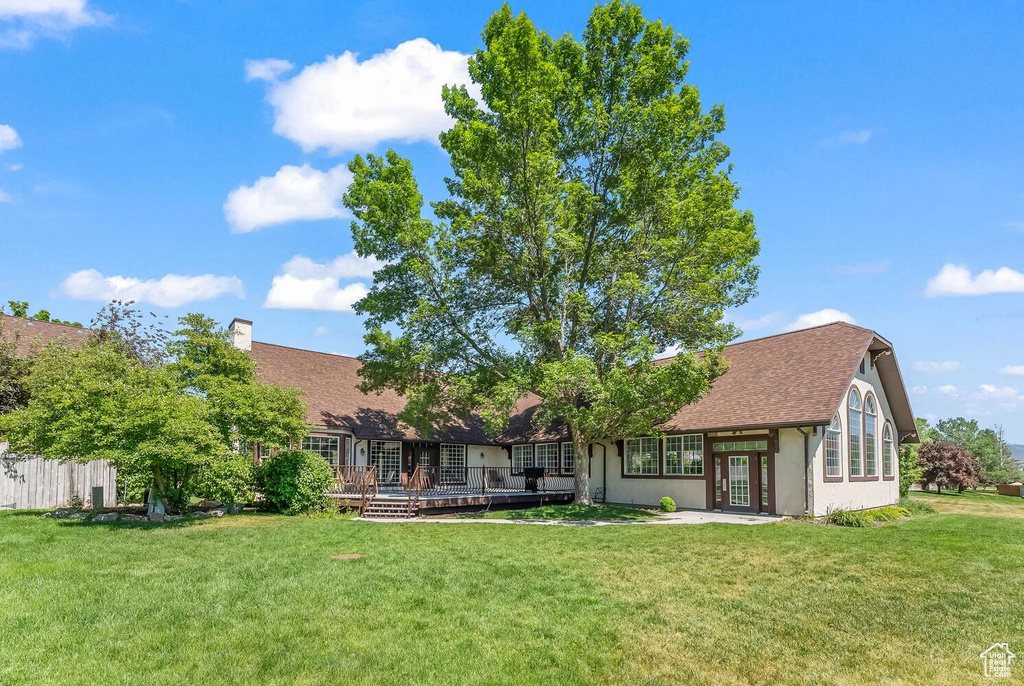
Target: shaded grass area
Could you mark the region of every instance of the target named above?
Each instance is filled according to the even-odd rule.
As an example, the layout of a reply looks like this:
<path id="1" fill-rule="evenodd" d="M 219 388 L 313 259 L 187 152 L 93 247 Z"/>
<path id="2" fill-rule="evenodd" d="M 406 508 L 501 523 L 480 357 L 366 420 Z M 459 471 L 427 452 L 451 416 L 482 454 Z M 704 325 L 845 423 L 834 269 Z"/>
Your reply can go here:
<path id="1" fill-rule="evenodd" d="M 637 521 L 658 519 L 658 513 L 652 510 L 647 510 L 626 506 L 605 504 L 583 505 L 574 503 L 566 505 L 550 505 L 521 509 L 492 510 L 462 516 L 466 518 L 555 520 L 572 521 Z"/>
<path id="2" fill-rule="evenodd" d="M 963 493 L 944 490 L 941 494 L 933 492 L 911 492 L 910 498 L 919 502 L 927 503 L 940 513 L 957 514 L 967 514 L 983 516 L 1024 519 L 1024 498 L 1000 495 L 994 491 L 976 491 L 968 490 Z"/>
<path id="3" fill-rule="evenodd" d="M 472 525 L 379 524 L 338 519 L 247 515 L 174 526 L 78 523 L 0 513 L 0 647 L 0 683 L 257 683 L 264 684 L 631 683 L 656 684 L 985 683 L 978 654 L 996 640 L 1024 646 L 1024 628 L 1006 603 L 1024 583 L 1024 541 L 1019 520 L 942 514 L 865 529 L 824 527 L 795 522 L 763 526 L 503 527 Z M 362 559 L 332 560 L 341 553 L 363 553 Z"/>

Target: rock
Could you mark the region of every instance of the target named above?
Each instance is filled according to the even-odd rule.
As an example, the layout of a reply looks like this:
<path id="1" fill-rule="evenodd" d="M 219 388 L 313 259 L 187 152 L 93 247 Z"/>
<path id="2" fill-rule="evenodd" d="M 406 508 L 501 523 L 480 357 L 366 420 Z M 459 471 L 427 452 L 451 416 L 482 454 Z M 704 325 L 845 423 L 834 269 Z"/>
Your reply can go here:
<path id="1" fill-rule="evenodd" d="M 244 505 L 240 503 L 235 503 L 227 506 L 227 513 L 233 515 L 241 513 L 244 509 Z"/>
<path id="2" fill-rule="evenodd" d="M 182 517 L 181 515 L 165 515 L 164 520 L 166 522 L 177 521 L 183 518 Z"/>
<path id="3" fill-rule="evenodd" d="M 193 517 L 197 519 L 205 519 L 211 517 L 209 513 L 202 511 L 197 511 L 193 513 Z"/>
<path id="4" fill-rule="evenodd" d="M 140 515 L 128 514 L 122 516 L 122 521 L 147 521 L 147 517 Z"/>
<path id="5" fill-rule="evenodd" d="M 81 521 L 88 519 L 90 515 L 86 512 L 79 511 L 72 514 L 67 518 L 72 520 Z"/>
<path id="6" fill-rule="evenodd" d="M 221 517 L 225 515 L 225 509 L 214 509 L 210 510 L 208 514 L 213 517 Z"/>
<path id="7" fill-rule="evenodd" d="M 149 521 L 154 522 L 162 522 L 165 520 L 165 516 L 163 513 L 155 512 L 149 515 Z"/>
<path id="8" fill-rule="evenodd" d="M 98 514 L 94 516 L 92 521 L 97 522 L 110 522 L 117 521 L 120 517 L 119 513 L 115 512 L 111 512 L 109 513 L 104 513 Z"/>
<path id="9" fill-rule="evenodd" d="M 46 513 L 54 518 L 62 519 L 69 518 L 74 514 L 79 511 L 73 508 L 57 508 L 51 513 Z"/>
<path id="10" fill-rule="evenodd" d="M 203 499 L 198 503 L 198 507 L 204 509 L 210 509 L 223 507 L 221 502 L 213 500 L 207 500 Z"/>

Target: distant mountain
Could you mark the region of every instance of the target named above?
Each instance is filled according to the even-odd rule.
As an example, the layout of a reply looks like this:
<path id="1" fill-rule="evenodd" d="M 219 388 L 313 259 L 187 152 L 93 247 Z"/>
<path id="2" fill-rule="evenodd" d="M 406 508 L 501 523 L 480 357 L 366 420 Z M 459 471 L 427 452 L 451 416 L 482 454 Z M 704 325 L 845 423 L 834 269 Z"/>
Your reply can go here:
<path id="1" fill-rule="evenodd" d="M 1019 462 L 1024 466 L 1024 444 L 1008 444 L 1012 452 L 1012 456 Z"/>

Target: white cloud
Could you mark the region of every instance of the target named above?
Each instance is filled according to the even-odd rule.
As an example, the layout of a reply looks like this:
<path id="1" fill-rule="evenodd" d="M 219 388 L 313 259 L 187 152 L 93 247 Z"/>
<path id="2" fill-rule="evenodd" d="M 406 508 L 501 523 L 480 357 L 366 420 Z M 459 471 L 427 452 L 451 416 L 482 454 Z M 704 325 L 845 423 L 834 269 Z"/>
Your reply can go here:
<path id="1" fill-rule="evenodd" d="M 1003 374 L 1015 376 L 1024 376 L 1024 365 L 1009 365 L 1001 368 L 999 371 Z"/>
<path id="2" fill-rule="evenodd" d="M 928 281 L 924 294 L 929 297 L 944 296 L 974 296 L 1001 293 L 1017 293 L 1024 292 L 1024 274 L 1007 267 L 1002 267 L 996 270 L 983 270 L 975 277 L 967 267 L 950 264 L 945 264 L 937 275 Z"/>
<path id="3" fill-rule="evenodd" d="M 957 397 L 959 394 L 959 389 L 954 385 L 949 384 L 940 386 L 935 389 L 939 394 L 948 395 L 952 397 Z"/>
<path id="4" fill-rule="evenodd" d="M 338 280 L 333 278 L 311 279 L 303 279 L 286 274 L 274 277 L 264 305 L 268 308 L 334 311 L 352 312 L 354 303 L 363 298 L 369 292 L 365 284 L 357 282 L 340 287 Z"/>
<path id="5" fill-rule="evenodd" d="M 436 142 L 438 133 L 450 126 L 451 120 L 444 111 L 441 96 L 442 85 L 466 84 L 474 94 L 476 89 L 470 86 L 466 54 L 446 50 L 424 38 L 415 38 L 360 62 L 356 53 L 348 51 L 307 66 L 291 79 L 270 83 L 265 99 L 275 110 L 274 132 L 299 144 L 307 152 L 323 147 L 336 154 L 346 151 L 367 149 L 387 140 L 404 142 L 427 141 Z"/>
<path id="6" fill-rule="evenodd" d="M 297 255 L 286 262 L 282 268 L 284 273 L 301 278 L 330 278 L 341 279 L 372 278 L 375 271 L 386 263 L 372 258 L 361 258 L 354 250 L 327 263 L 318 263 L 308 257 Z"/>
<path id="7" fill-rule="evenodd" d="M 250 59 L 245 61 L 245 73 L 246 81 L 258 81 L 275 82 L 284 74 L 294 69 L 294 65 L 290 62 L 286 60 L 271 58 L 260 60 L 254 60 Z"/>
<path id="8" fill-rule="evenodd" d="M 264 227 L 292 221 L 326 219 L 347 216 L 347 212 L 341 204 L 341 199 L 351 181 L 351 174 L 343 164 L 324 172 L 305 164 L 300 167 L 291 165 L 282 166 L 273 177 L 260 177 L 252 186 L 241 186 L 230 192 L 223 207 L 226 218 L 234 233 L 247 233 Z"/>
<path id="9" fill-rule="evenodd" d="M 837 268 L 837 273 L 841 275 L 874 275 L 881 274 L 887 271 L 890 264 L 889 259 L 877 262 L 867 262 L 841 266 Z"/>
<path id="10" fill-rule="evenodd" d="M 0 153 L 21 147 L 22 142 L 18 133 L 12 126 L 4 124 L 0 124 Z"/>
<path id="11" fill-rule="evenodd" d="M 24 49 L 30 47 L 38 37 L 63 38 L 71 31 L 79 27 L 99 25 L 108 21 L 109 17 L 89 7 L 87 0 L 0 0 L 0 48 L 11 48 Z"/>
<path id="12" fill-rule="evenodd" d="M 923 385 L 918 385 L 911 388 L 910 391 L 912 394 L 921 395 L 928 393 L 928 387 Z"/>
<path id="13" fill-rule="evenodd" d="M 5 189 L 0 188 L 0 203 L 11 203 L 13 200 L 12 196 L 4 190 Z"/>
<path id="14" fill-rule="evenodd" d="M 329 335 L 331 331 L 328 327 L 324 326 L 318 326 L 314 331 L 314 336 L 321 337 Z"/>
<path id="15" fill-rule="evenodd" d="M 838 310 L 830 308 L 826 308 L 821 310 L 809 313 L 799 315 L 796 319 L 785 328 L 786 332 L 809 328 L 835 322 L 845 322 L 851 324 L 856 324 L 855 318 L 848 313 Z"/>
<path id="16" fill-rule="evenodd" d="M 1018 393 L 1017 389 L 1009 386 L 1000 387 L 992 384 L 982 384 L 980 387 L 981 393 L 984 397 L 1002 399 L 1012 399 L 1017 397 Z"/>
<path id="17" fill-rule="evenodd" d="M 930 373 L 935 372 L 952 372 L 960 369 L 961 363 L 957 361 L 945 361 L 939 362 L 919 361 L 914 363 L 914 367 L 917 371 Z"/>
<path id="18" fill-rule="evenodd" d="M 114 299 L 129 300 L 164 307 L 177 307 L 192 302 L 213 299 L 226 294 L 232 294 L 239 298 L 244 298 L 243 282 L 237 277 L 207 275 L 191 276 L 168 274 L 161 278 L 144 280 L 133 277 L 117 276 L 106 276 L 93 268 L 72 273 L 59 287 L 60 294 L 79 300 L 109 301 Z"/>
<path id="19" fill-rule="evenodd" d="M 16 172 L 22 170 L 24 167 L 24 165 L 20 163 L 12 163 L 7 165 L 7 169 L 12 172 Z"/>
<path id="20" fill-rule="evenodd" d="M 825 138 L 821 141 L 822 145 L 826 147 L 837 147 L 851 145 L 863 145 L 870 141 L 874 133 L 872 129 L 856 130 L 844 131 L 832 136 Z"/>
<path id="21" fill-rule="evenodd" d="M 746 318 L 741 316 L 731 315 L 727 316 L 726 319 L 740 328 L 744 332 L 763 329 L 774 325 L 779 321 L 783 313 L 779 312 L 771 312 L 760 317 L 752 318 Z"/>
<path id="22" fill-rule="evenodd" d="M 282 274 L 274 277 L 263 307 L 271 308 L 353 312 L 353 304 L 362 298 L 370 291 L 364 282 L 356 281 L 343 286 L 340 281 L 349 279 L 372 278 L 373 271 L 384 264 L 372 258 L 361 258 L 353 251 L 326 263 L 318 263 L 307 257 L 296 255 L 282 266 Z"/>

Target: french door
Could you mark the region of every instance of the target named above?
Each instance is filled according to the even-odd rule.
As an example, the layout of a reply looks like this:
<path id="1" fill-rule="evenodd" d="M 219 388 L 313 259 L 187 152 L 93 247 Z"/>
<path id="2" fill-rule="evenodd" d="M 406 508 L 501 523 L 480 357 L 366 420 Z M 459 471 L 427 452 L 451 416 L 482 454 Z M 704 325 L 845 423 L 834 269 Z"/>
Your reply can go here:
<path id="1" fill-rule="evenodd" d="M 774 512 L 774 480 L 771 474 L 774 461 L 767 452 L 734 452 L 714 455 L 714 509 L 725 511 L 758 512 Z"/>

